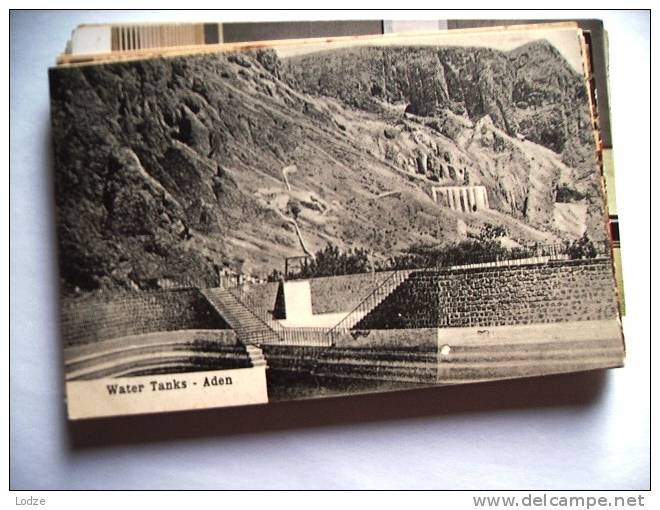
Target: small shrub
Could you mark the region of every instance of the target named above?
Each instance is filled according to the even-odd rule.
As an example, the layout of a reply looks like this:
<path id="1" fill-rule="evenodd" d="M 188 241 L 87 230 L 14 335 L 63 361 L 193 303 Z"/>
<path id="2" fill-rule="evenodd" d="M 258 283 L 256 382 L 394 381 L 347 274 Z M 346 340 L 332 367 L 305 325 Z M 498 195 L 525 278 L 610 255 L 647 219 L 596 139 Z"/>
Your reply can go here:
<path id="1" fill-rule="evenodd" d="M 566 184 L 562 184 L 555 188 L 555 202 L 562 203 L 570 203 L 577 202 L 584 199 L 584 195 L 575 189 L 570 187 Z"/>
<path id="2" fill-rule="evenodd" d="M 594 244 L 585 233 L 581 238 L 573 242 L 569 245 L 567 250 L 568 254 L 571 259 L 585 259 L 596 258 L 598 254 Z"/>
<path id="3" fill-rule="evenodd" d="M 302 206 L 298 200 L 294 198 L 293 198 L 288 201 L 287 205 L 287 209 L 288 213 L 292 215 L 297 221 L 298 217 L 302 211 Z"/>

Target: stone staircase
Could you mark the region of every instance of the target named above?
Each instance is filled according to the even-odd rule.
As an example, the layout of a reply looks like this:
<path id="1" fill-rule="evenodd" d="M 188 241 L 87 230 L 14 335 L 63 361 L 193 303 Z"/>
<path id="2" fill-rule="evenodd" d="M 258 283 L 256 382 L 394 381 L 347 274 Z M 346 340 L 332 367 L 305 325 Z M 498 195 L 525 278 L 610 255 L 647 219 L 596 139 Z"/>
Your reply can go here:
<path id="1" fill-rule="evenodd" d="M 239 301 L 230 291 L 216 288 L 202 290 L 201 292 L 213 307 L 226 321 L 235 332 L 240 342 L 246 346 L 257 345 L 264 343 L 271 343 L 280 341 L 278 334 L 262 320 Z"/>
<path id="2" fill-rule="evenodd" d="M 382 282 L 367 296 L 343 319 L 328 332 L 328 335 L 334 345 L 336 337 L 346 330 L 357 329 L 365 317 L 369 316 L 374 309 L 376 309 L 403 285 L 407 282 L 409 275 L 413 272 L 410 270 L 400 270 L 394 272 L 386 279 Z"/>
<path id="3" fill-rule="evenodd" d="M 267 361 L 264 355 L 263 350 L 255 345 L 246 345 L 245 348 L 250 359 L 251 365 L 254 367 L 264 366 L 263 367 L 267 368 Z"/>
<path id="4" fill-rule="evenodd" d="M 409 272 L 406 279 L 390 292 L 355 323 L 353 328 L 359 330 L 384 329 L 436 328 L 440 326 L 439 287 L 437 280 L 441 277 L 443 273 L 434 273 L 424 270 Z"/>

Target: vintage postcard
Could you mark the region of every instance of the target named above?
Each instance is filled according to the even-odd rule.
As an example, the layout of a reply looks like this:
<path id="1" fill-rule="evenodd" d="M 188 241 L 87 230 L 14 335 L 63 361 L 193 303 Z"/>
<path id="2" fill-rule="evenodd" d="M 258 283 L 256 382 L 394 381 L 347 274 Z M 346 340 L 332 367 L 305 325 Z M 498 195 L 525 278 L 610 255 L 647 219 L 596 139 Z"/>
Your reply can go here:
<path id="1" fill-rule="evenodd" d="M 68 411 L 70 419 L 247 404 L 542 375 L 622 366 L 624 353 L 601 168 L 599 164 L 581 30 L 570 26 L 453 31 L 434 35 L 365 37 L 243 45 L 205 45 L 203 51 L 134 55 L 124 60 L 61 65 L 50 70 L 63 338 Z"/>

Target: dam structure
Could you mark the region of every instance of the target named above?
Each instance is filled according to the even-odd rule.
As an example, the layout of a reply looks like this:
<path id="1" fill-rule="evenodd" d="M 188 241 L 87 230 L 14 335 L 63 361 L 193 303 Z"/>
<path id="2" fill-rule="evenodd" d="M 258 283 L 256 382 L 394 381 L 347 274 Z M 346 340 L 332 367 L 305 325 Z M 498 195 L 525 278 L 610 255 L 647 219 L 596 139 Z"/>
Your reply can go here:
<path id="1" fill-rule="evenodd" d="M 489 209 L 488 195 L 485 186 L 433 186 L 431 190 L 433 200 L 440 205 L 447 207 L 454 211 L 468 213 Z"/>

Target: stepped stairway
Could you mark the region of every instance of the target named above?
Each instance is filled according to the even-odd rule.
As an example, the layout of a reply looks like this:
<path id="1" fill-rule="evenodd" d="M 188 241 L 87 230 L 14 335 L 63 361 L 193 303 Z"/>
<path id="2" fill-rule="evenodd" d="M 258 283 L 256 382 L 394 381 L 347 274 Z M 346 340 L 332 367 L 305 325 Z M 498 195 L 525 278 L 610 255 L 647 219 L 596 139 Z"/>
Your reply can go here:
<path id="1" fill-rule="evenodd" d="M 245 345 L 259 345 L 263 343 L 279 343 L 281 340 L 276 331 L 274 330 L 242 303 L 228 290 L 216 288 L 202 290 L 201 292 L 213 307 L 226 321 L 235 332 L 240 342 Z"/>
<path id="2" fill-rule="evenodd" d="M 333 345 L 336 337 L 349 330 L 353 329 L 373 310 L 377 307 L 401 286 L 408 278 L 413 270 L 402 270 L 394 272 L 378 286 L 366 297 L 343 319 L 328 332 L 328 336 L 333 340 Z"/>
<path id="3" fill-rule="evenodd" d="M 262 349 L 254 345 L 246 345 L 245 348 L 250 360 L 252 367 L 258 367 L 260 366 L 267 367 L 267 362 Z"/>
<path id="4" fill-rule="evenodd" d="M 241 286 L 230 287 L 228 291 L 233 295 L 236 300 L 253 313 L 256 317 L 267 325 L 271 329 L 277 333 L 281 337 L 283 328 L 278 321 L 274 319 L 272 313 L 263 308 L 262 303 L 256 303 L 245 290 L 245 286 Z"/>
<path id="5" fill-rule="evenodd" d="M 310 327 L 296 328 L 281 326 L 278 321 L 274 319 L 272 313 L 263 308 L 260 304 L 254 302 L 242 286 L 229 288 L 228 290 L 235 299 L 277 334 L 271 338 L 267 338 L 260 341 L 260 345 L 272 344 L 298 346 L 327 346 L 331 345 L 330 338 L 327 334 L 327 328 Z M 310 307 L 307 313 L 311 316 L 312 312 Z M 311 299 L 306 300 L 311 303 Z"/>

